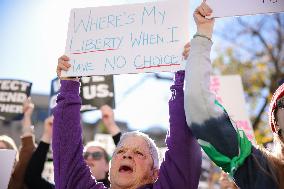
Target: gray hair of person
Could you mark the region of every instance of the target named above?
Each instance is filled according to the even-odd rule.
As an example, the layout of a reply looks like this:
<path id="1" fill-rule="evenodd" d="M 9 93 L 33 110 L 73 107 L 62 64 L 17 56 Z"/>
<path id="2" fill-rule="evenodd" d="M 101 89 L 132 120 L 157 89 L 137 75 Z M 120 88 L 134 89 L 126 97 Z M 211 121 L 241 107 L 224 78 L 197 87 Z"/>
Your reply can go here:
<path id="1" fill-rule="evenodd" d="M 0 142 L 4 143 L 6 147 L 6 149 L 10 149 L 15 150 L 17 155 L 16 156 L 16 161 L 20 160 L 19 159 L 19 154 L 18 149 L 14 140 L 10 137 L 6 135 L 0 135 Z"/>
<path id="2" fill-rule="evenodd" d="M 155 169 L 159 169 L 159 158 L 158 149 L 153 139 L 152 139 L 146 134 L 139 131 L 134 131 L 130 132 L 127 132 L 123 134 L 122 135 L 115 151 L 114 152 L 115 155 L 117 149 L 122 146 L 123 141 L 127 138 L 130 137 L 138 137 L 136 136 L 143 138 L 147 143 L 149 148 L 150 154 L 153 160 L 153 166 Z"/>

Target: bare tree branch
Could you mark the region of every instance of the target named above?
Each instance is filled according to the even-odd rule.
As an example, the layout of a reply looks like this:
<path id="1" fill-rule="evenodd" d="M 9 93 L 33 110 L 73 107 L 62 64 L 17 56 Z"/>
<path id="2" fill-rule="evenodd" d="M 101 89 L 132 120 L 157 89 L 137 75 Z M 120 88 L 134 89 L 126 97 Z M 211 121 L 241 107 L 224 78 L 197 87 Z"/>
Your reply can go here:
<path id="1" fill-rule="evenodd" d="M 275 17 L 275 18 L 277 25 L 276 31 L 277 35 L 277 45 L 279 52 L 278 50 L 277 60 L 278 60 L 277 62 L 278 68 L 281 63 L 282 59 L 284 53 L 282 52 L 284 51 L 283 46 L 284 36 L 282 35 L 284 35 L 282 30 L 281 29 L 281 19 L 280 14 L 276 14 Z M 275 70 L 278 71 L 280 70 Z"/>
<path id="2" fill-rule="evenodd" d="M 245 17 L 239 18 L 237 20 L 238 26 L 234 23 L 236 27 L 230 28 L 230 32 L 222 29 L 221 37 L 230 43 L 234 44 L 234 47 L 239 48 L 235 50 L 241 54 L 244 52 L 248 54 L 251 59 L 247 61 L 252 64 L 259 65 L 261 70 L 261 66 L 259 63 L 266 61 L 267 65 L 266 70 L 258 72 L 257 70 L 253 71 L 249 69 L 252 67 L 246 67 L 246 64 L 240 65 L 240 71 L 243 75 L 250 74 L 247 76 L 249 82 L 254 81 L 258 75 L 254 75 L 254 79 L 250 78 L 251 74 L 267 74 L 266 77 L 259 77 L 260 80 L 257 81 L 257 86 L 253 87 L 258 87 L 260 91 L 265 89 L 269 91 L 269 94 L 265 97 L 260 97 L 260 94 L 253 90 L 251 90 L 251 84 L 246 90 L 250 94 L 254 94 L 251 97 L 255 103 L 263 102 L 259 110 L 259 106 L 257 106 L 257 113 L 254 115 L 253 128 L 257 129 L 261 122 L 261 118 L 269 102 L 269 96 L 275 91 L 278 86 L 278 81 L 284 78 L 283 65 L 280 64 L 283 64 L 284 50 L 284 14 L 277 14 L 274 16 L 260 16 L 255 19 L 250 20 Z M 233 55 L 228 54 L 229 60 L 231 55 L 238 60 L 240 56 L 234 53 Z M 223 70 L 226 72 L 233 69 L 224 69 L 224 66 L 232 66 L 229 64 L 223 64 Z M 227 54 L 222 54 L 222 58 L 224 56 Z M 249 39 L 251 41 L 245 41 Z"/>
<path id="3" fill-rule="evenodd" d="M 261 53 L 255 52 L 256 49 L 252 47 L 241 44 L 235 41 L 236 37 L 232 37 L 232 36 L 230 37 L 227 35 L 223 33 L 215 32 L 215 34 L 221 37 L 230 43 L 234 45 L 234 47 L 235 47 L 244 51 L 252 55 L 251 58 L 252 60 L 256 60 L 263 56 L 265 54 Z M 240 35 L 244 35 L 244 33 L 242 34 L 238 34 Z M 256 53 L 251 53 L 254 52 Z"/>

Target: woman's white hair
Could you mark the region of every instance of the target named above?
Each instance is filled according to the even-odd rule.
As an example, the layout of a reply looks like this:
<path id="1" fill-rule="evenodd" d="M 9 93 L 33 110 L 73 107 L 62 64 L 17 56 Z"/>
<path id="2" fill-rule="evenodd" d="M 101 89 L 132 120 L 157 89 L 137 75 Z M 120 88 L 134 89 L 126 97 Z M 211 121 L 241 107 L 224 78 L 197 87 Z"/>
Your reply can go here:
<path id="1" fill-rule="evenodd" d="M 131 132 L 127 132 L 122 135 L 116 149 L 120 147 L 125 139 L 129 137 L 138 136 L 138 137 L 142 137 L 147 143 L 149 148 L 150 154 L 153 160 L 153 166 L 155 169 L 159 169 L 159 160 L 158 149 L 153 139 L 152 139 L 146 134 L 139 131 L 133 131 Z M 115 150 L 114 155 L 116 152 L 116 150 Z"/>

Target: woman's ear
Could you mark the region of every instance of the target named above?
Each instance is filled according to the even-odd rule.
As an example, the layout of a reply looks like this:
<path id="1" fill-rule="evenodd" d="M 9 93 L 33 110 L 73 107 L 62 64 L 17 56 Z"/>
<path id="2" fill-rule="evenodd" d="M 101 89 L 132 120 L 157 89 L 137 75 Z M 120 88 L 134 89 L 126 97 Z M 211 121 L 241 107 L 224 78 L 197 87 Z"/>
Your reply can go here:
<path id="1" fill-rule="evenodd" d="M 152 180 L 153 184 L 158 178 L 159 174 L 159 169 L 155 169 L 154 167 L 153 171 Z"/>

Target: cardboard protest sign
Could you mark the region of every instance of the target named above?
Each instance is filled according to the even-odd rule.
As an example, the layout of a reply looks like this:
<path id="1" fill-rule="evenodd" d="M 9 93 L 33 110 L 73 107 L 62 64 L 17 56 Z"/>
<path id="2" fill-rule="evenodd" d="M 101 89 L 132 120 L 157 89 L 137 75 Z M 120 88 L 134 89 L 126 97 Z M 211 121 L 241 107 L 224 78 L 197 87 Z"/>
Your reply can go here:
<path id="1" fill-rule="evenodd" d="M 174 71 L 181 70 L 184 66 L 182 60 L 182 54 L 184 45 L 188 42 L 189 26 L 189 0 L 169 0 L 158 2 L 104 7 L 90 8 L 72 9 L 70 16 L 66 45 L 65 54 L 70 57 L 71 68 L 66 72 L 61 73 L 64 76 L 77 76 L 100 75 L 149 72 L 166 71 Z"/>
<path id="2" fill-rule="evenodd" d="M 23 103 L 26 98 L 30 95 L 32 83 L 25 81 L 21 80 L 5 79 L 0 79 L 0 120 L 10 121 L 13 120 L 19 120 L 22 118 L 23 114 Z"/>
<path id="3" fill-rule="evenodd" d="M 82 104 L 81 111 L 85 111 L 97 109 L 104 105 L 108 105 L 114 109 L 115 108 L 114 87 L 113 80 L 113 76 L 109 75 L 111 76 L 100 76 L 82 77 L 81 80 L 81 92 Z"/>
<path id="4" fill-rule="evenodd" d="M 114 87 L 113 80 L 113 76 L 109 75 L 111 76 L 100 76 L 82 77 L 80 80 L 81 83 L 80 94 L 82 101 L 81 112 L 98 109 L 99 108 L 103 105 L 108 105 L 114 109 L 115 108 Z M 51 85 L 51 89 L 49 105 L 49 109 L 55 108 L 56 104 L 56 98 L 60 88 L 60 82 L 58 78 L 56 78 L 52 80 Z"/>
<path id="5" fill-rule="evenodd" d="M 7 189 L 10 179 L 11 175 L 15 160 L 16 155 L 16 151 L 15 150 L 5 149 L 0 149 L 0 165 L 1 169 L 0 174 L 0 189 Z"/>
<path id="6" fill-rule="evenodd" d="M 260 14 L 271 13 L 284 12 L 284 1 L 282 0 L 207 0 L 206 2 L 212 9 L 213 10 L 212 17 L 225 17 L 236 16 L 249 15 Z"/>
<path id="7" fill-rule="evenodd" d="M 211 83 L 210 87 L 212 92 L 214 92 L 219 103 L 223 105 L 228 113 L 232 119 L 236 124 L 238 128 L 243 129 L 246 134 L 249 140 L 254 141 L 254 134 L 246 107 L 244 93 L 241 79 L 239 75 L 233 75 L 229 76 L 212 76 L 211 79 Z"/>

